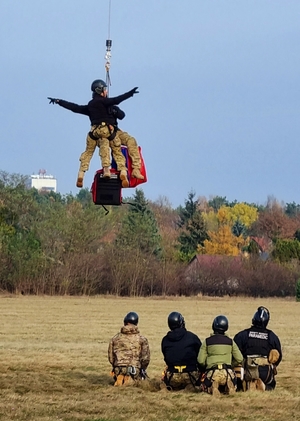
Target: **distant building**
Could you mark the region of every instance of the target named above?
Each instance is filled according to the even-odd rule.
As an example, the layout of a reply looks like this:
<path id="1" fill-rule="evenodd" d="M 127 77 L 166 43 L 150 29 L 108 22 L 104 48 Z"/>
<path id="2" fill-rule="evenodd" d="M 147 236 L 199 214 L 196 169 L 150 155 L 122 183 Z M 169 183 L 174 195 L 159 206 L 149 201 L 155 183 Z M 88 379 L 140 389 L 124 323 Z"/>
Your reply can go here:
<path id="1" fill-rule="evenodd" d="M 42 169 L 40 169 L 38 173 L 39 174 L 33 174 L 30 176 L 28 188 L 35 188 L 39 191 L 51 192 L 50 191 L 56 192 L 57 188 L 57 182 L 56 178 L 52 175 L 48 174 L 46 174 L 46 170 Z"/>

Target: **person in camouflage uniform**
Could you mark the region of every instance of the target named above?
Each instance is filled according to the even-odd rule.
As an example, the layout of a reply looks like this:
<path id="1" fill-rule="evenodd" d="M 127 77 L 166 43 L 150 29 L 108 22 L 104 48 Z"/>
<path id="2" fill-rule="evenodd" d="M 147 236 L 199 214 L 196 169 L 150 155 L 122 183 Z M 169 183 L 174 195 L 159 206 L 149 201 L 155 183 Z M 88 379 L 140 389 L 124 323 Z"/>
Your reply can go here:
<path id="1" fill-rule="evenodd" d="M 241 364 L 243 360 L 243 357 L 237 345 L 234 340 L 228 337 L 225 333 L 228 329 L 228 320 L 225 316 L 221 315 L 215 318 L 212 325 L 213 333 L 209 337 L 205 339 L 200 349 L 198 357 L 198 362 L 200 366 L 200 370 L 204 373 L 201 379 L 201 382 L 203 390 L 214 395 L 219 395 L 220 392 L 232 394 L 236 391 L 236 378 L 235 373 L 232 367 L 232 363 Z"/>
<path id="2" fill-rule="evenodd" d="M 112 367 L 112 372 L 115 382 L 114 386 L 120 386 L 133 384 L 137 381 L 147 378 L 146 370 L 150 361 L 150 352 L 148 340 L 143 336 L 141 335 L 137 326 L 138 322 L 138 314 L 134 312 L 129 312 L 124 319 L 124 324 L 119 333 L 114 336 L 109 343 L 108 352 L 108 359 Z"/>
<path id="3" fill-rule="evenodd" d="M 201 345 L 201 342 L 197 335 L 191 332 L 186 330 L 183 316 L 178 312 L 171 312 L 168 317 L 168 325 L 170 330 L 162 340 L 161 347 L 165 362 L 167 366 L 162 377 L 161 389 L 167 388 L 169 390 L 189 389 L 194 390 L 199 381 L 199 374 L 197 360 L 198 353 Z"/>

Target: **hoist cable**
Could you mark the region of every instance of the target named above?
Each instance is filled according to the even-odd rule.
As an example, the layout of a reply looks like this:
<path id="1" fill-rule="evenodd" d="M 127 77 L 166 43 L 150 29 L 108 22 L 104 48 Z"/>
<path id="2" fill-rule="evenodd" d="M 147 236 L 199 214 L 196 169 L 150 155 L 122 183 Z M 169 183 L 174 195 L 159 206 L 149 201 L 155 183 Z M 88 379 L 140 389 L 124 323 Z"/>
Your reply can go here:
<path id="1" fill-rule="evenodd" d="M 111 84 L 110 74 L 109 73 L 110 67 L 111 51 L 112 41 L 110 38 L 110 31 L 111 11 L 111 0 L 109 0 L 108 22 L 108 37 L 106 41 L 106 52 L 105 57 L 106 61 L 105 65 L 106 73 L 106 78 L 107 90 L 109 96 L 109 87 Z"/>

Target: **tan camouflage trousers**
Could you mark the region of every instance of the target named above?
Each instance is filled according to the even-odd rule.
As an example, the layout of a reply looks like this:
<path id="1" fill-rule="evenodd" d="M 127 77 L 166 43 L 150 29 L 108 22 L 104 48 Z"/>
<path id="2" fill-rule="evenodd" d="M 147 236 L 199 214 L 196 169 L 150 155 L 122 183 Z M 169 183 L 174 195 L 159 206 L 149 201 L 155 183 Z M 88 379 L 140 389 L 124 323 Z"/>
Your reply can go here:
<path id="1" fill-rule="evenodd" d="M 185 389 L 194 390 L 195 386 L 195 382 L 199 379 L 199 374 L 196 370 L 195 372 L 187 373 L 173 373 L 173 375 L 169 372 L 166 373 L 167 377 L 168 380 L 162 379 L 163 383 L 161 388 L 165 387 L 164 386 L 170 390 L 180 390 Z M 191 378 L 192 376 L 192 380 L 191 382 Z"/>
<path id="2" fill-rule="evenodd" d="M 80 167 L 79 170 L 84 172 L 88 171 L 90 162 L 91 160 L 97 145 L 97 141 L 92 139 L 88 133 L 86 140 L 86 148 L 84 152 L 81 155 L 79 159 L 80 163 Z"/>
<path id="3" fill-rule="evenodd" d="M 111 134 L 107 126 L 92 126 L 91 129 L 93 136 L 98 138 L 98 140 L 93 140 L 88 133 L 86 140 L 86 147 L 85 151 L 81 154 L 80 159 L 80 171 L 86 171 L 89 169 L 89 165 L 97 145 L 99 148 L 99 154 L 102 168 L 111 166 L 111 151 L 116 162 L 118 171 L 127 171 L 125 158 L 121 150 L 121 141 L 119 137 L 117 131 L 116 137 L 111 141 L 108 140 L 108 138 Z"/>
<path id="4" fill-rule="evenodd" d="M 220 395 L 220 386 L 221 386 L 225 393 L 233 394 L 236 390 L 236 387 L 232 379 L 236 378 L 235 377 L 235 372 L 231 369 L 217 369 L 213 370 L 209 370 L 207 373 L 207 378 L 212 380 L 212 386 L 208 388 L 208 393 L 210 393 L 214 395 Z"/>
<path id="5" fill-rule="evenodd" d="M 122 145 L 126 146 L 128 150 L 128 153 L 132 161 L 132 169 L 136 169 L 140 170 L 141 166 L 141 160 L 139 152 L 137 143 L 134 137 L 130 136 L 128 133 L 118 129 L 117 134 L 120 139 Z"/>

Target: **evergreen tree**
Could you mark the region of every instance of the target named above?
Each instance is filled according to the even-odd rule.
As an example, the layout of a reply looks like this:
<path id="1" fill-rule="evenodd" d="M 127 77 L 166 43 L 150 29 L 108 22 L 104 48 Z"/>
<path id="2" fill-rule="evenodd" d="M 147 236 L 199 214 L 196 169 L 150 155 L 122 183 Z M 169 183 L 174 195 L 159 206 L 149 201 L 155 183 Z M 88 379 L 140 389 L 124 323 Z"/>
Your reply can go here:
<path id="1" fill-rule="evenodd" d="M 133 197 L 133 201 L 127 206 L 130 206 L 128 212 L 123 221 L 121 230 L 116 240 L 117 245 L 134 249 L 139 249 L 142 253 L 149 254 L 159 255 L 161 250 L 160 244 L 161 240 L 158 230 L 157 222 L 153 213 L 149 207 L 143 191 L 139 189 L 137 189 Z"/>
<path id="2" fill-rule="evenodd" d="M 185 202 L 185 208 L 181 208 L 179 212 L 179 219 L 178 226 L 184 229 L 181 233 L 178 238 L 180 245 L 179 249 L 180 251 L 180 259 L 184 261 L 189 261 L 197 251 L 198 246 L 203 246 L 204 241 L 208 239 L 208 236 L 205 222 L 203 218 L 202 213 L 197 207 L 197 202 L 198 201 L 194 200 L 195 194 L 193 191 L 188 194 L 188 198 Z"/>
<path id="3" fill-rule="evenodd" d="M 185 207 L 180 206 L 178 211 L 179 213 L 179 220 L 178 225 L 180 228 L 184 226 L 193 216 L 197 210 L 197 202 L 198 201 L 194 200 L 195 194 L 193 191 L 188 194 L 188 198 L 185 202 Z"/>
<path id="4" fill-rule="evenodd" d="M 234 236 L 239 237 L 242 235 L 244 236 L 242 237 L 247 237 L 248 233 L 246 226 L 238 219 L 234 222 L 234 223 L 231 230 Z"/>
<path id="5" fill-rule="evenodd" d="M 229 206 L 229 202 L 227 201 L 226 196 L 224 197 L 219 196 L 215 196 L 214 198 L 208 201 L 208 206 L 212 208 L 216 212 L 223 206 Z"/>

